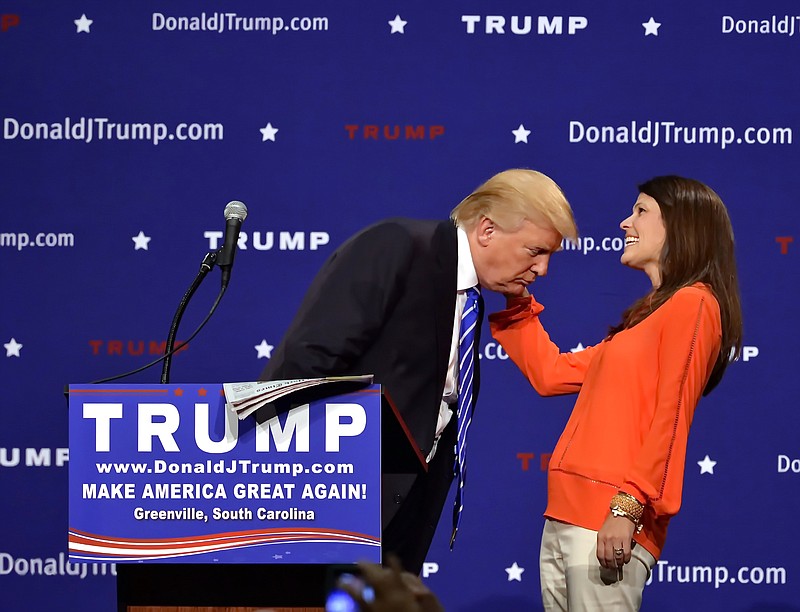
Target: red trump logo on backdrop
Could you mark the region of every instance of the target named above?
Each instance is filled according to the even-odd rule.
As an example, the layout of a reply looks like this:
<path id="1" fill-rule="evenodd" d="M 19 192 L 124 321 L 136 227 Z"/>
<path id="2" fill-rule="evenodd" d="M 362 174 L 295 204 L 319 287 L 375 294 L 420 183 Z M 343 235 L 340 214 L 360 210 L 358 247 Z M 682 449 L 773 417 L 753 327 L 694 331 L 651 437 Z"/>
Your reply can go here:
<path id="1" fill-rule="evenodd" d="M 92 355 L 106 355 L 117 356 L 128 355 L 132 356 L 151 355 L 163 355 L 166 347 L 166 341 L 124 340 L 89 340 L 89 344 L 92 350 Z M 188 344 L 181 347 L 175 352 L 176 354 L 188 349 Z M 174 346 L 180 346 L 181 341 L 176 341 Z"/>
<path id="2" fill-rule="evenodd" d="M 521 471 L 528 471 L 533 467 L 534 469 L 538 468 L 539 471 L 546 472 L 552 455 L 550 452 L 541 453 L 537 456 L 535 453 L 525 452 L 518 452 L 516 455 L 520 462 Z"/>
<path id="3" fill-rule="evenodd" d="M 356 124 L 348 124 L 344 126 L 350 140 L 384 140 L 388 141 L 405 140 L 434 140 L 444 135 L 446 128 L 442 125 L 388 125 L 366 124 L 362 125 Z"/>
<path id="4" fill-rule="evenodd" d="M 780 247 L 780 254 L 784 255 L 788 254 L 789 246 L 794 240 L 793 236 L 780 236 L 775 239 L 776 243 L 778 243 Z"/>
<path id="5" fill-rule="evenodd" d="M 0 14 L 0 32 L 7 32 L 10 28 L 14 27 L 18 27 L 20 23 L 20 16 L 17 14 Z"/>

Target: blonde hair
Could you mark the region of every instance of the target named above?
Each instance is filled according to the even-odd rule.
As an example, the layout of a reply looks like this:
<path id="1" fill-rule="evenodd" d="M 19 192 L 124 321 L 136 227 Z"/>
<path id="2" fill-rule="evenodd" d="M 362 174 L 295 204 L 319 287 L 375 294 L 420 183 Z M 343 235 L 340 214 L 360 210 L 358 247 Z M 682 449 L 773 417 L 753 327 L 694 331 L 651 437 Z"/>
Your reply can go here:
<path id="1" fill-rule="evenodd" d="M 502 231 L 516 231 L 525 219 L 541 226 L 549 226 L 556 230 L 561 236 L 573 242 L 577 240 L 578 233 L 572 210 L 561 188 L 549 177 L 539 172 L 528 169 L 510 169 L 494 175 L 458 204 L 451 213 L 451 220 L 468 231 L 483 217 L 490 218 Z"/>

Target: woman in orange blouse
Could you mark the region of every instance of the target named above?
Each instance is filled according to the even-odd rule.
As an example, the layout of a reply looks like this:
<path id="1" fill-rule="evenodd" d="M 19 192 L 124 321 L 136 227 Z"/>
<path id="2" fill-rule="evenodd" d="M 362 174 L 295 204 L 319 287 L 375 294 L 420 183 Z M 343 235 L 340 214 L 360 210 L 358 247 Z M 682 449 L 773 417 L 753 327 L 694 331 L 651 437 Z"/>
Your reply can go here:
<path id="1" fill-rule="evenodd" d="M 741 347 L 742 324 L 732 228 L 725 206 L 714 191 L 698 181 L 669 175 L 644 182 L 630 216 L 620 223 L 626 237 L 621 263 L 647 273 L 653 289 L 623 313 L 621 321 L 600 344 L 576 353 L 561 353 L 540 324 L 539 315 L 545 309 L 530 295 L 508 297 L 508 308 L 489 317 L 492 333 L 541 395 L 578 393 L 576 404 L 553 453 L 548 470 L 548 500 L 540 560 L 542 594 L 546 610 L 639 610 L 644 585 L 663 548 L 668 522 L 680 507 L 687 438 L 696 404 L 718 384 L 728 364 Z"/>

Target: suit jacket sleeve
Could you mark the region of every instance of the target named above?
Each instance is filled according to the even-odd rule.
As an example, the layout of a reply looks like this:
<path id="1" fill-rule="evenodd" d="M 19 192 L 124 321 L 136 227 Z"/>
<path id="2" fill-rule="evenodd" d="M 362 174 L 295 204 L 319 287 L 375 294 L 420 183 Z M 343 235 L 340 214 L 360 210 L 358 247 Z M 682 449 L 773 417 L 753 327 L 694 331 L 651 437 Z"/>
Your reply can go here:
<path id="1" fill-rule="evenodd" d="M 261 379 L 271 379 L 341 375 L 372 342 L 399 296 L 405 289 L 406 274 L 413 256 L 413 241 L 406 229 L 396 223 L 386 222 L 366 229 L 349 240 L 327 261 L 313 282 L 280 347 L 263 373 Z"/>

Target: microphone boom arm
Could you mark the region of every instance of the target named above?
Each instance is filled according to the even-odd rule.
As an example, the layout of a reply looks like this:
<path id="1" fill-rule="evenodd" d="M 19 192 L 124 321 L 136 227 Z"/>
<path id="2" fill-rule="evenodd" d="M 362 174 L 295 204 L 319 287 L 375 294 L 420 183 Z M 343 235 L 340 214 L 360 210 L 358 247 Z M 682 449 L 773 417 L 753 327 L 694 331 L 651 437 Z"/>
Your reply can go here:
<path id="1" fill-rule="evenodd" d="M 174 345 L 179 325 L 185 310 L 191 298 L 206 276 L 215 264 L 218 255 L 218 251 L 213 251 L 206 254 L 201 264 L 199 272 L 184 295 L 177 309 L 172 321 L 167 338 L 165 349 L 165 355 L 162 367 L 161 384 L 169 384 L 170 371 Z M 227 287 L 223 284 L 219 295 L 212 309 L 212 313 L 221 299 Z"/>

